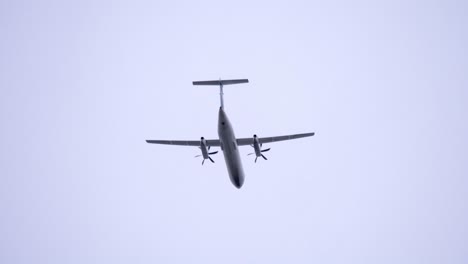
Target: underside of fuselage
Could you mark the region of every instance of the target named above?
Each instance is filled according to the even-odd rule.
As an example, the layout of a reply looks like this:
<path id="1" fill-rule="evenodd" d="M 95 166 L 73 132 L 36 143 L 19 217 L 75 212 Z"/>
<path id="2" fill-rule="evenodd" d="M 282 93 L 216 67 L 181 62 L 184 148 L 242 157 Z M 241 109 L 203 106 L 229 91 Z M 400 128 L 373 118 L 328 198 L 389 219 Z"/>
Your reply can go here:
<path id="1" fill-rule="evenodd" d="M 241 160 L 240 155 L 238 148 L 236 139 L 233 128 L 222 106 L 219 110 L 218 127 L 218 132 L 219 138 L 221 142 L 221 148 L 223 152 L 226 164 L 230 179 L 233 185 L 238 188 L 241 188 L 244 182 L 244 174 Z"/>

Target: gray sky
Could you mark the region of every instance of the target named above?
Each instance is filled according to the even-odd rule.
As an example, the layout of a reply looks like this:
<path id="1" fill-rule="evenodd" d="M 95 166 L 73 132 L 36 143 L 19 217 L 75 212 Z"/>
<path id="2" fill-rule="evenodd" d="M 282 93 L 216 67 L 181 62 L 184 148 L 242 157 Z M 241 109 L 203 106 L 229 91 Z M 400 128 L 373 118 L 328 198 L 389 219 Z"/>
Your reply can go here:
<path id="1" fill-rule="evenodd" d="M 231 1 L 0 1 L 0 134 L 0 263 L 378 263 L 468 263 L 468 129 L 467 122 L 468 104 L 467 3 L 463 1 L 305 1 L 273 2 Z M 238 137 L 269 136 L 315 131 L 316 137 L 269 145 L 268 160 L 254 163 L 248 146 L 241 149 L 247 179 L 241 191 L 231 185 L 221 154 L 214 156 L 216 163 L 201 166 L 197 148 L 148 145 L 143 140 L 217 138 L 218 89 L 210 87 L 192 87 L 191 81 L 220 78 L 250 78 L 250 84 L 226 87 L 225 107 Z"/>

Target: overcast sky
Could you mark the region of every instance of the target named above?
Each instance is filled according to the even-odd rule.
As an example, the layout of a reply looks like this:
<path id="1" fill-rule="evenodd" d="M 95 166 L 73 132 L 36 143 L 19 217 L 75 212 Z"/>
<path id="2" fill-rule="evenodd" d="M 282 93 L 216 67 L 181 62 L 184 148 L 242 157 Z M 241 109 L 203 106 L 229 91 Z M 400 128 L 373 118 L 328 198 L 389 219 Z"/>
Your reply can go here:
<path id="1" fill-rule="evenodd" d="M 262 1 L 0 1 L 0 263 L 351 263 L 468 263 L 468 4 L 464 1 Z M 316 131 L 312 138 L 269 144 L 268 160 L 254 163 L 250 146 L 240 148 L 246 177 L 244 186 L 239 191 L 230 183 L 222 154 L 212 156 L 217 163 L 201 165 L 199 148 L 149 145 L 145 139 L 182 139 L 217 138 L 218 88 L 192 86 L 191 81 L 248 77 L 251 83 L 225 87 L 225 107 L 238 137 L 273 136 Z"/>

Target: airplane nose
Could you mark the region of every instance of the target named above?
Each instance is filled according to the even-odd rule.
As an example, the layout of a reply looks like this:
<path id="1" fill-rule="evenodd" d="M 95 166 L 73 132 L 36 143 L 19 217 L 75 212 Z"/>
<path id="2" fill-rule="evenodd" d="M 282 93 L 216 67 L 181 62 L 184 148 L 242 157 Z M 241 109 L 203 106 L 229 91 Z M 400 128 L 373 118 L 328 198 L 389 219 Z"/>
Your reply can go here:
<path id="1" fill-rule="evenodd" d="M 234 186 L 238 189 L 240 189 L 242 186 L 242 184 L 240 183 L 234 183 Z"/>
<path id="2" fill-rule="evenodd" d="M 238 177 L 237 176 L 234 180 L 233 178 L 233 184 L 236 188 L 240 189 L 243 185 L 244 182 L 243 179 L 242 179 Z"/>

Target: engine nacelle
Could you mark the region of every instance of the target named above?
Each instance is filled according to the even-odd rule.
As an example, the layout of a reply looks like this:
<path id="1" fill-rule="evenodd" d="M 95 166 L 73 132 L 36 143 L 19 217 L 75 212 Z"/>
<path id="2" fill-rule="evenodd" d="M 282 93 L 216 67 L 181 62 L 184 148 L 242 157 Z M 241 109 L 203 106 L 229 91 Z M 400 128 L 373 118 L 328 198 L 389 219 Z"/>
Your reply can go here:
<path id="1" fill-rule="evenodd" d="M 260 156 L 261 156 L 261 145 L 258 138 L 256 134 L 254 134 L 253 139 L 253 146 L 255 153 L 257 157 Z"/>
<path id="2" fill-rule="evenodd" d="M 254 149 L 254 153 L 250 153 L 249 155 L 254 154 L 256 155 L 255 162 L 256 162 L 258 157 L 261 157 L 266 160 L 268 159 L 262 154 L 262 152 L 266 152 L 270 150 L 270 148 L 263 150 L 262 149 L 262 144 L 261 144 L 259 139 L 255 133 L 253 136 L 253 142 L 252 146 Z"/>
<path id="3" fill-rule="evenodd" d="M 210 146 L 208 146 L 206 141 L 204 137 L 201 137 L 200 140 L 200 149 L 202 153 L 201 155 L 197 155 L 196 157 L 198 156 L 202 156 L 203 158 L 202 165 L 203 165 L 205 160 L 208 159 L 213 163 L 214 163 L 214 160 L 209 156 L 215 154 L 219 151 L 211 152 L 209 152 Z"/>
<path id="4" fill-rule="evenodd" d="M 200 147 L 202 154 L 203 158 L 206 159 L 208 158 L 208 149 L 205 138 L 203 137 L 201 137 L 200 140 Z"/>

